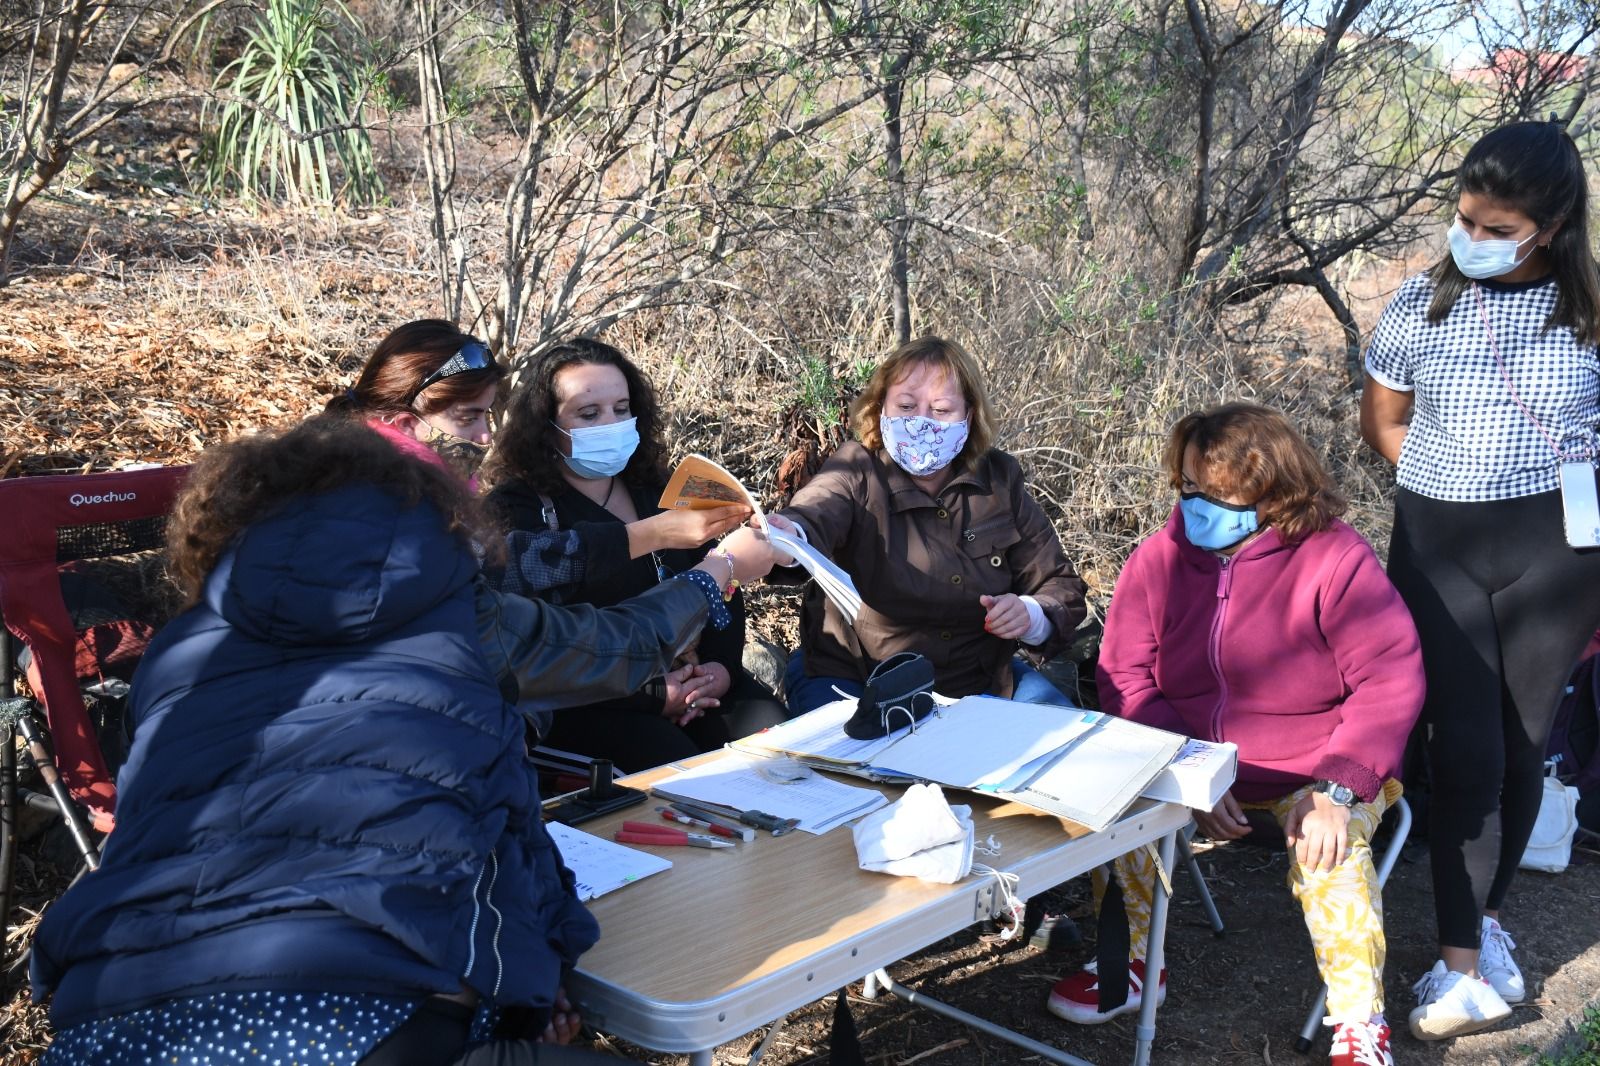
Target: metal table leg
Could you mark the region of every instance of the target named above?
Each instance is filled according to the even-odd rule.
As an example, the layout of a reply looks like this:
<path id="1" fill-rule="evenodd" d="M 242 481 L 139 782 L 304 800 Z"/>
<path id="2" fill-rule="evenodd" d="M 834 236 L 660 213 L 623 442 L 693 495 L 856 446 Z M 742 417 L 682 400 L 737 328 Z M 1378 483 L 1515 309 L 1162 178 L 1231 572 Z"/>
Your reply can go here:
<path id="1" fill-rule="evenodd" d="M 1070 1054 L 1060 1049 L 1029 1038 L 988 1020 L 966 1012 L 895 982 L 888 974 L 886 969 L 880 969 L 873 974 L 879 986 L 912 1004 L 929 1010 L 962 1023 L 998 1039 L 1023 1049 L 1048 1061 L 1066 1066 L 1094 1066 L 1089 1061 Z"/>
<path id="2" fill-rule="evenodd" d="M 1136 1027 L 1136 1041 L 1133 1066 L 1149 1066 L 1154 1035 L 1160 976 L 1164 966 L 1164 944 L 1170 901 L 1168 892 L 1158 879 L 1153 901 L 1146 964 L 1144 993 Z M 1172 875 L 1177 831 L 1161 838 L 1159 849 L 1160 864 L 1170 879 Z"/>

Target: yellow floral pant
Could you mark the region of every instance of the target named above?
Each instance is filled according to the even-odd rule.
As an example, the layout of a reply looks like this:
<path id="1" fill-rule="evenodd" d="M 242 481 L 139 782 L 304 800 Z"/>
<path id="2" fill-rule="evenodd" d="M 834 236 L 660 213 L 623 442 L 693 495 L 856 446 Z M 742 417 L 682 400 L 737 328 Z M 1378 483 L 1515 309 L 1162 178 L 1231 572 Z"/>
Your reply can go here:
<path id="1" fill-rule="evenodd" d="M 1376 801 L 1353 806 L 1348 828 L 1349 844 L 1346 860 L 1329 872 L 1302 870 L 1290 846 L 1288 884 L 1302 908 L 1319 970 L 1328 987 L 1327 1014 L 1333 1021 L 1365 1021 L 1384 1012 L 1382 971 L 1386 948 L 1382 922 L 1382 901 L 1369 841 L 1387 808 L 1399 799 L 1402 790 L 1399 781 L 1388 780 Z M 1146 955 L 1156 873 L 1155 860 L 1148 849 L 1141 848 L 1120 857 L 1109 867 L 1096 868 L 1092 879 L 1097 910 L 1106 887 L 1107 869 L 1113 870 L 1122 891 L 1130 929 L 1130 957 L 1143 960 Z M 1268 809 L 1282 827 L 1297 804 L 1312 791 L 1310 784 L 1291 794 L 1271 801 L 1239 804 L 1243 809 Z"/>

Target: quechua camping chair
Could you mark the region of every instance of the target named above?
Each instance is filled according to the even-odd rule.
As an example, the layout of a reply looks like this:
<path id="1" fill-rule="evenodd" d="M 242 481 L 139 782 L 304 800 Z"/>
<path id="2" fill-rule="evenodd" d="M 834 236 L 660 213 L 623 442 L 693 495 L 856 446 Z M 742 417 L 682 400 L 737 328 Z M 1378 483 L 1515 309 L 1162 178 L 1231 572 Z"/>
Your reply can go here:
<path id="1" fill-rule="evenodd" d="M 49 810 L 65 819 L 88 869 L 97 866 L 98 853 L 89 830 L 108 833 L 114 824 L 115 788 L 84 701 L 77 664 L 80 638 L 62 592 L 61 567 L 77 562 L 141 552 L 162 547 L 166 520 L 188 467 L 155 467 L 100 473 L 40 476 L 0 480 L 0 515 L 4 515 L 5 533 L 0 536 L 0 723 L 0 920 L 9 926 L 19 802 Z M 49 795 L 18 788 L 17 740 L 20 733 Z M 13 636 L 27 649 L 26 676 L 32 697 L 16 696 Z"/>

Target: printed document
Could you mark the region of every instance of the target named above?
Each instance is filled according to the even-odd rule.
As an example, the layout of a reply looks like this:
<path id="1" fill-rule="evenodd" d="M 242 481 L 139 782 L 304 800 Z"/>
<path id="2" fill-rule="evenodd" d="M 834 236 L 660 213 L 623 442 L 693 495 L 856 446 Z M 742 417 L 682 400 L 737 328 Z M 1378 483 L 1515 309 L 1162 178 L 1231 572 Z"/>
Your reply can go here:
<path id="1" fill-rule="evenodd" d="M 772 781 L 756 770 L 760 760 L 748 756 L 736 756 L 714 761 L 658 782 L 651 791 L 669 800 L 682 800 L 744 811 L 758 810 L 782 819 L 799 819 L 799 829 L 816 835 L 884 806 L 888 801 L 875 789 L 849 785 L 814 774 L 799 780 Z"/>
<path id="2" fill-rule="evenodd" d="M 563 863 L 573 872 L 579 901 L 585 901 L 603 895 L 648 876 L 672 868 L 670 860 L 607 840 L 557 822 L 547 822 L 546 827 L 560 852 Z"/>

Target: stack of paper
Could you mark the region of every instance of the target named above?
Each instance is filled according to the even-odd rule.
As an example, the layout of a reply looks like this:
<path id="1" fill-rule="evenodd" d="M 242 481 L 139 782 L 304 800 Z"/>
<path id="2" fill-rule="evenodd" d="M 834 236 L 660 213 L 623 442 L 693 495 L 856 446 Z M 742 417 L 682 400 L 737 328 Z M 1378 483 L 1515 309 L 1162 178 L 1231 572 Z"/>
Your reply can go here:
<path id="1" fill-rule="evenodd" d="M 772 781 L 757 771 L 757 759 L 736 757 L 719 760 L 660 781 L 651 790 L 665 799 L 715 805 L 743 811 L 758 810 L 782 819 L 797 819 L 801 830 L 817 835 L 886 805 L 887 799 L 874 789 L 851 786 L 816 775 L 793 781 Z"/>
<path id="2" fill-rule="evenodd" d="M 1193 809 L 1209 811 L 1215 808 L 1223 793 L 1229 789 L 1237 774 L 1238 749 L 1236 744 L 1230 742 L 1216 743 L 1191 739 L 1142 793 L 1145 797 L 1162 801 L 1180 803 Z"/>
<path id="3" fill-rule="evenodd" d="M 557 822 L 548 822 L 546 827 L 559 850 L 564 864 L 573 872 L 579 901 L 584 901 L 600 896 L 645 877 L 671 868 L 672 863 L 664 858 L 597 837 Z"/>
<path id="4" fill-rule="evenodd" d="M 856 623 L 862 602 L 850 576 L 809 544 L 775 527 L 768 526 L 767 530 L 769 539 L 775 548 L 792 556 L 808 572 L 825 594 L 838 608 L 852 626 Z"/>

